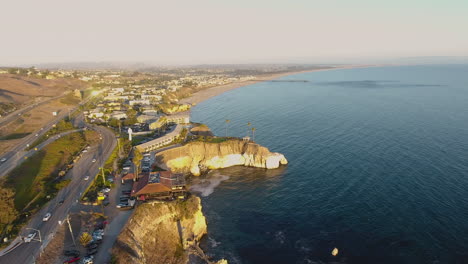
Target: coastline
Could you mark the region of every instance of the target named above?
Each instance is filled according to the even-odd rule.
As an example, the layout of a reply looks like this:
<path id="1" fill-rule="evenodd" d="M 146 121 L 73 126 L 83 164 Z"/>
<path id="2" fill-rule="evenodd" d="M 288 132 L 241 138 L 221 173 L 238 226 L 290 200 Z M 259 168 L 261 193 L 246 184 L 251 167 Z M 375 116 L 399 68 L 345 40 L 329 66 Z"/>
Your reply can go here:
<path id="1" fill-rule="evenodd" d="M 194 94 L 187 98 L 182 99 L 178 102 L 193 105 L 195 105 L 213 97 L 220 95 L 228 91 L 232 90 L 249 85 L 261 82 L 273 80 L 282 77 L 298 74 L 312 72 L 325 71 L 347 69 L 362 68 L 379 67 L 385 65 L 351 65 L 347 66 L 341 66 L 329 68 L 320 68 L 308 70 L 296 71 L 264 75 L 256 76 L 256 79 L 252 80 L 237 82 L 211 87 L 200 91 Z"/>

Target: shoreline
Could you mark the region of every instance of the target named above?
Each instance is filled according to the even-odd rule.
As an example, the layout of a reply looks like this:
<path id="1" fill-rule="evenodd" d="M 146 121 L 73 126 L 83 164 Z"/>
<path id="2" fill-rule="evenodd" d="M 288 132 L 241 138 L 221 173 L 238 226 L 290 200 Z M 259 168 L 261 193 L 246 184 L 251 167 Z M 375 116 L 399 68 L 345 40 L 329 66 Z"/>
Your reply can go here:
<path id="1" fill-rule="evenodd" d="M 287 72 L 271 74 L 256 76 L 254 80 L 251 80 L 231 83 L 212 87 L 199 91 L 187 98 L 181 99 L 178 103 L 189 104 L 193 106 L 198 104 L 213 97 L 220 95 L 228 91 L 232 90 L 249 85 L 261 82 L 274 80 L 283 77 L 298 74 L 312 72 L 326 71 L 335 70 L 377 67 L 388 66 L 390 65 L 351 65 L 347 66 L 340 66 L 329 68 L 320 68 L 307 70 Z"/>

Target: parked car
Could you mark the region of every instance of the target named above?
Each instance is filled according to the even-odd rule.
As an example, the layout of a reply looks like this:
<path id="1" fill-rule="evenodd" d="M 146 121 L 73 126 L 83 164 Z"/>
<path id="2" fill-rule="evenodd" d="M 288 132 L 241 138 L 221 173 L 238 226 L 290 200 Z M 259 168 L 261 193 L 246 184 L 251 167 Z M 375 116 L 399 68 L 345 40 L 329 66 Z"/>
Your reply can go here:
<path id="1" fill-rule="evenodd" d="M 88 152 L 88 150 L 84 149 L 86 150 L 81 151 L 84 153 Z"/>
<path id="2" fill-rule="evenodd" d="M 95 263 L 93 261 L 93 256 L 91 255 L 87 255 L 89 256 L 84 257 L 81 263 L 84 264 L 91 264 Z"/>
<path id="3" fill-rule="evenodd" d="M 43 218 L 44 223 L 45 222 L 49 220 L 51 216 L 51 213 L 47 213 Z"/>
<path id="4" fill-rule="evenodd" d="M 71 258 L 63 262 L 65 264 L 74 263 L 80 260 L 80 257 L 74 257 L 72 258 Z"/>
<path id="5" fill-rule="evenodd" d="M 95 163 L 96 161 L 96 159 L 93 159 L 92 162 Z"/>
<path id="6" fill-rule="evenodd" d="M 74 257 L 78 257 L 80 255 L 80 251 L 76 250 L 65 250 L 63 253 L 63 255 L 68 256 Z"/>
<path id="7" fill-rule="evenodd" d="M 123 208 L 128 207 L 128 203 L 120 203 L 115 207 L 118 208 Z"/>
<path id="8" fill-rule="evenodd" d="M 87 249 L 91 250 L 92 249 L 96 249 L 99 245 L 96 243 L 90 243 L 87 247 Z"/>
<path id="9" fill-rule="evenodd" d="M 84 179 L 85 181 L 89 180 L 89 176 L 85 176 Z"/>
<path id="10" fill-rule="evenodd" d="M 122 194 L 126 195 L 130 195 L 131 193 L 131 191 L 129 190 L 127 191 L 122 191 Z"/>
<path id="11" fill-rule="evenodd" d="M 35 238 L 36 234 L 35 231 L 34 233 L 30 233 L 25 239 L 24 237 L 24 242 L 28 243 L 30 242 Z"/>
<path id="12" fill-rule="evenodd" d="M 102 192 L 106 193 L 110 192 L 111 189 L 109 188 L 105 188 L 101 190 L 103 191 Z"/>

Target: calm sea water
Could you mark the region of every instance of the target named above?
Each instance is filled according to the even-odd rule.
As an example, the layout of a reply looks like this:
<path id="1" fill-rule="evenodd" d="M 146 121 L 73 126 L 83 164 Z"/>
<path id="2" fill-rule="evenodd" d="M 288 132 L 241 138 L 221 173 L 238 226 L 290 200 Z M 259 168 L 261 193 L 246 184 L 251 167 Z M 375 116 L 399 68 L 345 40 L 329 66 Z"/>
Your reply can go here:
<path id="1" fill-rule="evenodd" d="M 193 109 L 192 120 L 208 124 L 217 135 L 225 135 L 225 120 L 230 119 L 228 134 L 232 136 L 245 136 L 248 132 L 247 121 L 256 128 L 255 141 L 285 155 L 291 164 L 277 170 L 271 170 L 237 167 L 216 171 L 195 182 L 206 181 L 197 187 L 203 194 L 202 202 L 208 222 L 209 234 L 202 246 L 217 258 L 226 257 L 230 263 L 329 263 L 335 261 L 341 263 L 468 263 L 468 65 L 452 66 L 414 66 L 337 70 L 300 74 L 281 78 L 281 80 L 305 80 L 309 82 L 264 82 L 240 88 L 203 102 Z M 332 257 L 330 253 L 335 246 L 339 249 L 339 257 Z"/>

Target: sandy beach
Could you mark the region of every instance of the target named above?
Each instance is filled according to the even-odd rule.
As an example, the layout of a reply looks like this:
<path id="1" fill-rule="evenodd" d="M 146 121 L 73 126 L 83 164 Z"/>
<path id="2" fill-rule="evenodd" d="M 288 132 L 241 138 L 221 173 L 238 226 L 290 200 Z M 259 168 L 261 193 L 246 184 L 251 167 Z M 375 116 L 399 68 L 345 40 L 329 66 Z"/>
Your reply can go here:
<path id="1" fill-rule="evenodd" d="M 342 66 L 330 68 L 320 68 L 308 70 L 288 72 L 273 74 L 256 76 L 256 79 L 247 81 L 235 82 L 223 85 L 211 87 L 198 92 L 194 94 L 190 97 L 180 100 L 180 103 L 189 103 L 187 104 L 195 105 L 208 99 L 234 89 L 249 85 L 254 84 L 259 82 L 273 80 L 282 77 L 302 73 L 333 70 L 344 69 L 375 67 L 383 65 L 351 65 L 347 66 Z"/>

